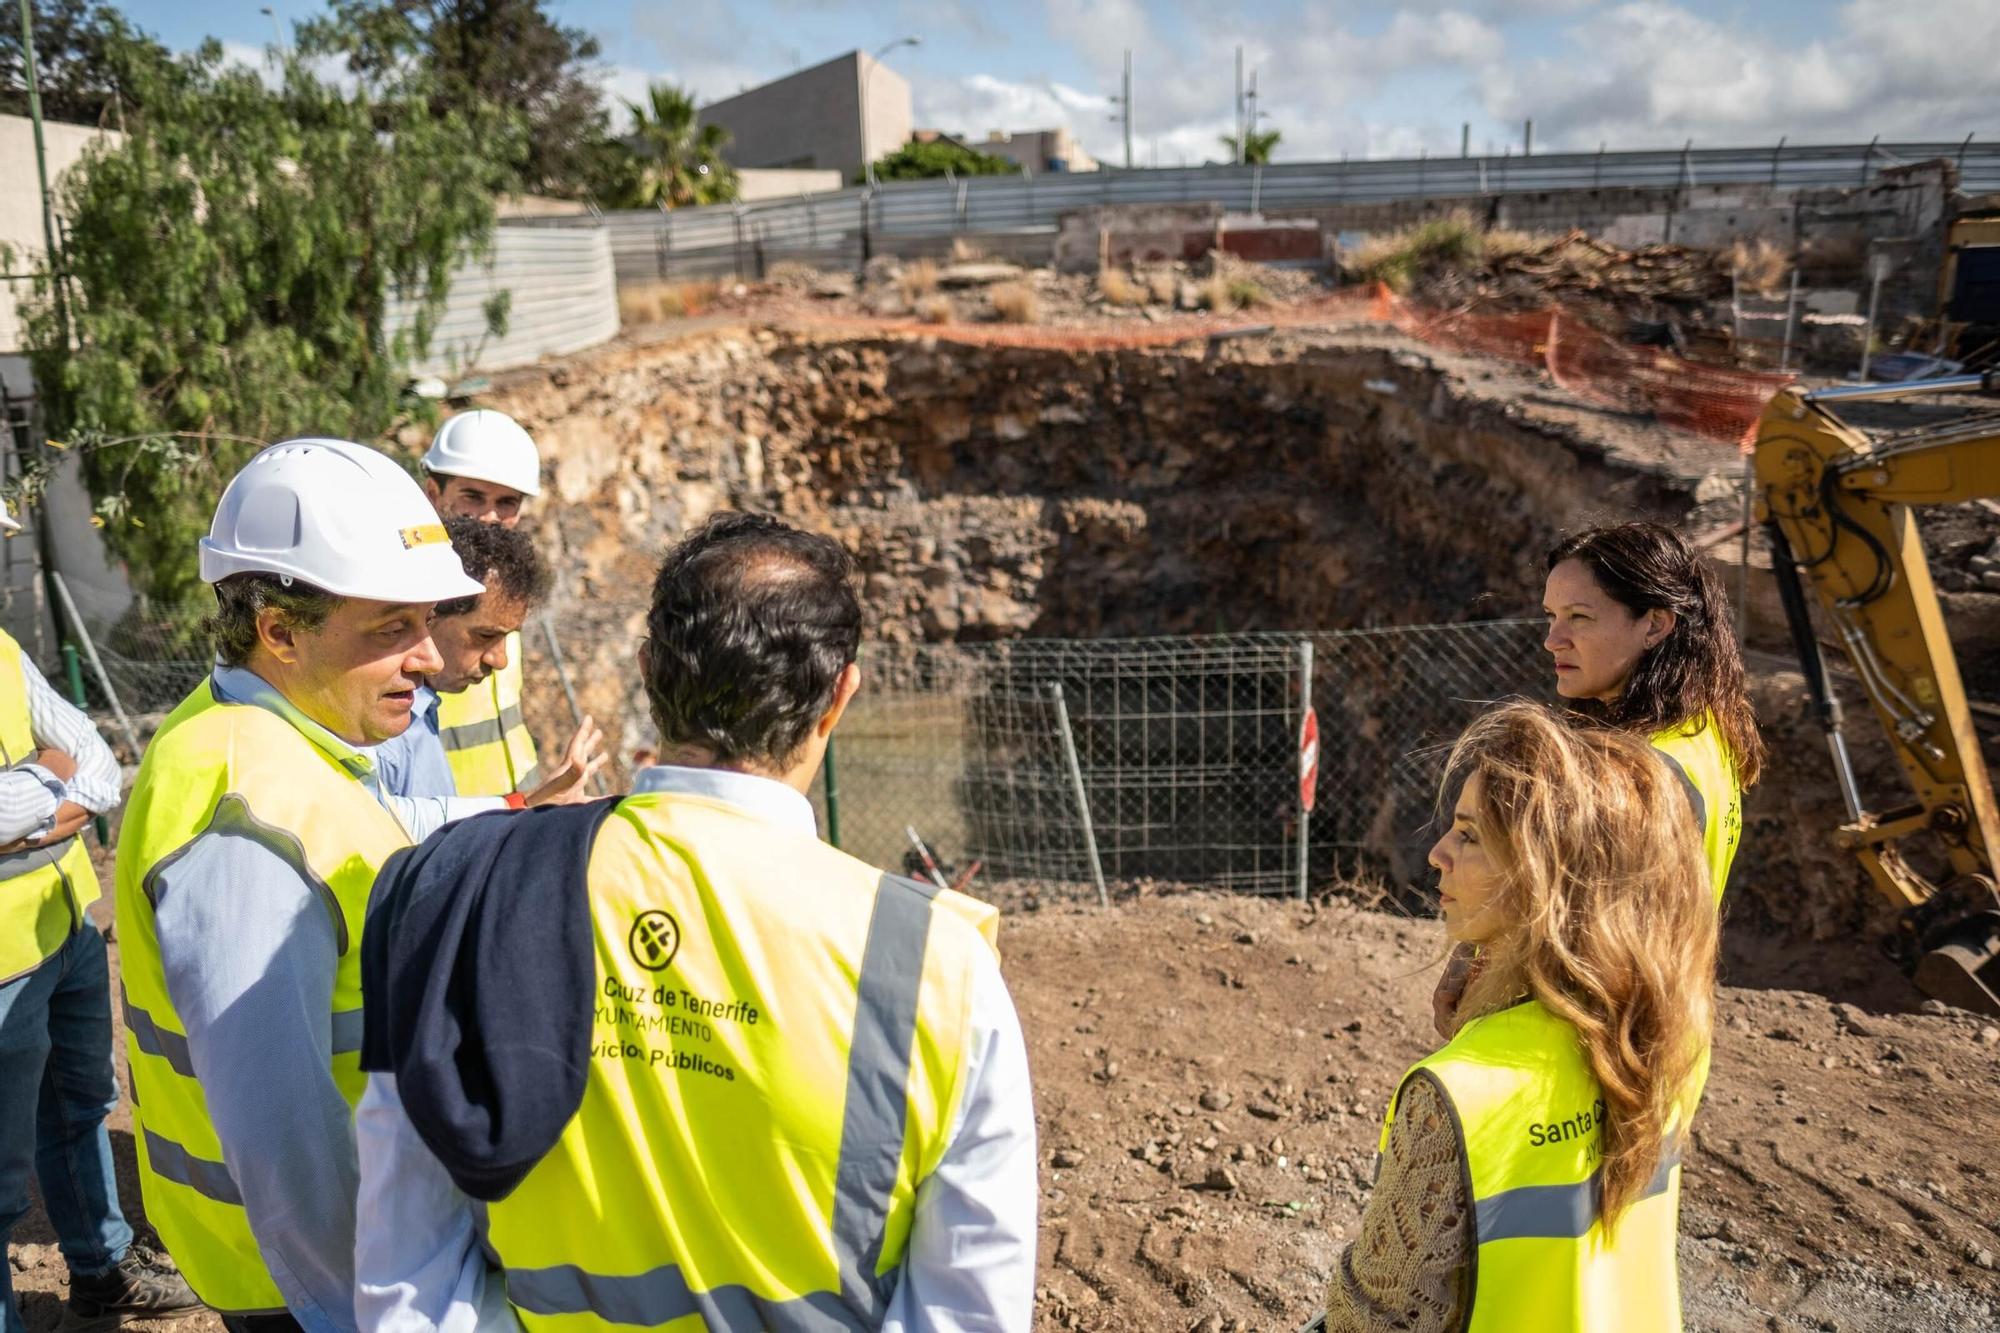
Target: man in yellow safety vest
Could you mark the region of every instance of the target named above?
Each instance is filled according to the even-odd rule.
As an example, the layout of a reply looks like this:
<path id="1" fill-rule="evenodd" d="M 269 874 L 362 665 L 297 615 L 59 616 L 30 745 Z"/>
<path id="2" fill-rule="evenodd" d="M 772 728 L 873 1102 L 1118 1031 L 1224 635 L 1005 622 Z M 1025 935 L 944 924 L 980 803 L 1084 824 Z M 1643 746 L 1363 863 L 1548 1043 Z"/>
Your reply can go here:
<path id="1" fill-rule="evenodd" d="M 120 1205 L 106 1117 L 119 1100 L 112 1060 L 109 970 L 105 939 L 86 911 L 100 897 L 100 885 L 81 833 L 91 818 L 119 804 L 120 767 L 89 717 L 59 696 L 12 637 L 0 631 L 0 1255 L 15 1224 L 29 1211 L 29 1176 L 37 1177 L 46 1213 L 71 1276 L 64 1327 L 109 1325 L 124 1317 L 176 1319 L 198 1312 L 201 1304 L 178 1273 L 134 1240 Z M 0 1329 L 24 1333 L 25 1327 L 11 1284 L 12 1265 L 0 1260 Z M 21 525 L 0 509 L 0 532 L 14 533 Z"/>
<path id="2" fill-rule="evenodd" d="M 492 409 L 461 412 L 443 422 L 423 460 L 425 493 L 441 517 L 465 517 L 514 529 L 527 500 L 540 494 L 540 458 L 532 437 L 513 418 Z M 459 797 L 502 797 L 533 788 L 540 777 L 534 740 L 522 717 L 522 640 L 518 628 L 506 636 L 506 664 L 467 689 L 440 697 L 436 721 Z"/>
<path id="3" fill-rule="evenodd" d="M 367 899 L 381 862 L 443 819 L 439 802 L 390 804 L 376 773 L 374 747 L 407 728 L 416 686 L 440 665 L 429 631 L 437 601 L 478 594 L 416 482 L 381 453 L 345 441 L 297 440 L 271 446 L 251 460 L 226 489 L 201 549 L 201 577 L 215 587 L 215 668 L 164 721 L 146 751 L 125 819 L 116 866 L 134 1129 L 147 1214 L 196 1292 L 235 1330 L 352 1333 L 355 1164 L 351 1106 L 360 1093 L 360 950 Z"/>
<path id="4" fill-rule="evenodd" d="M 855 661 L 862 621 L 848 556 L 835 544 L 767 517 L 736 514 L 714 519 L 670 551 L 656 582 L 641 665 L 665 763 L 639 773 L 630 797 L 459 824 L 384 869 L 364 946 L 366 1095 L 356 1115 L 363 1170 L 356 1259 L 357 1317 L 364 1330 L 464 1328 L 517 1319 L 530 1330 L 610 1328 L 990 1330 L 1026 1333 L 1032 1318 L 1037 1193 L 1034 1124 L 1024 1044 L 993 946 L 996 912 L 984 903 L 882 872 L 817 840 L 808 789 L 861 678 Z"/>

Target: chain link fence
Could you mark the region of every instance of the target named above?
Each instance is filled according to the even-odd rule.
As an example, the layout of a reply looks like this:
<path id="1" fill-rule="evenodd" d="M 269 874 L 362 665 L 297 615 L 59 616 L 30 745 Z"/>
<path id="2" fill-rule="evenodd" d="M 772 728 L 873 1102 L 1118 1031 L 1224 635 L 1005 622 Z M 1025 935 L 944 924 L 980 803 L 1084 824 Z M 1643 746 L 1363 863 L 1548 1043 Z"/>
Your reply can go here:
<path id="1" fill-rule="evenodd" d="M 1444 748 L 1486 703 L 1509 695 L 1545 693 L 1547 676 L 1538 620 L 1345 631 L 1089 641 L 1048 640 L 871 650 L 864 654 L 864 689 L 835 737 L 831 762 L 812 792 L 825 832 L 845 849 L 876 864 L 922 870 L 909 833 L 920 835 L 950 879 L 978 862 L 981 879 L 1089 889 L 1146 882 L 1195 883 L 1257 893 L 1291 893 L 1337 880 L 1377 880 L 1393 894 L 1421 880 Z M 1302 811 L 1300 749 L 1302 715 L 1311 706 L 1320 734 L 1311 814 Z"/>

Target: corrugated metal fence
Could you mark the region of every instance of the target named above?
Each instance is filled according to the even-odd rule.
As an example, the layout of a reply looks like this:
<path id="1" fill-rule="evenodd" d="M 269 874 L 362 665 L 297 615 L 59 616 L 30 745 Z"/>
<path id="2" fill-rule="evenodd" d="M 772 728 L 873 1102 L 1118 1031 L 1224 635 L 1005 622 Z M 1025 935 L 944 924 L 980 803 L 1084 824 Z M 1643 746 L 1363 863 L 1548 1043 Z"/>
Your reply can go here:
<path id="1" fill-rule="evenodd" d="M 1009 240 L 1041 243 L 1062 214 L 1093 206 L 1217 202 L 1230 211 L 1282 211 L 1359 203 L 1612 188 L 1670 190 L 1723 185 L 1811 188 L 1865 185 L 1889 168 L 1937 159 L 1955 162 L 1967 193 L 2000 190 L 2000 144 L 1957 142 L 1792 146 L 1440 159 L 1411 159 L 1241 167 L 1232 166 L 911 181 L 749 204 L 603 214 L 621 280 L 754 272 L 771 263 L 792 259 L 827 266 L 855 266 L 878 245 L 908 251 L 910 242 L 976 232 L 987 250 L 1009 250 Z"/>
<path id="2" fill-rule="evenodd" d="M 426 357 L 410 367 L 413 372 L 448 376 L 497 371 L 594 346 L 616 335 L 619 321 L 610 233 L 602 226 L 539 227 L 512 223 L 496 226 L 489 256 L 459 267 Z M 502 292 L 509 294 L 506 332 L 496 336 L 487 334 L 486 306 Z M 391 332 L 407 327 L 413 311 L 407 302 L 392 303 L 387 321 Z"/>

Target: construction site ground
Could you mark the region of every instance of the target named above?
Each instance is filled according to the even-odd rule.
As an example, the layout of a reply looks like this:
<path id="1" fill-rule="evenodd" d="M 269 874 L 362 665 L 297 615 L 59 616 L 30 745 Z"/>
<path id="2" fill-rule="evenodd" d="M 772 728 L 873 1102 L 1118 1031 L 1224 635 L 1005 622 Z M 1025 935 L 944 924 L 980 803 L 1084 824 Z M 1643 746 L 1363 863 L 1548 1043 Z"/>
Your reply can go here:
<path id="1" fill-rule="evenodd" d="M 1335 901 L 1316 905 L 1197 892 L 1157 892 L 1098 907 L 1015 896 L 1002 929 L 1006 971 L 1025 1025 L 1036 1086 L 1043 1200 L 1036 1329 L 1290 1331 L 1310 1318 L 1345 1239 L 1356 1235 L 1384 1102 L 1404 1068 L 1433 1045 L 1428 998 L 1444 944 L 1437 925 Z M 1960 1011 L 1925 1012 L 1919 997 L 1860 940 L 1797 945 L 1734 932 L 1720 1001 L 1714 1069 L 1687 1155 L 1680 1258 L 1687 1328 L 1698 1333 L 1805 1329 L 1892 1333 L 2000 1329 L 2000 1152 L 1992 1135 L 2000 1096 L 2000 1028 Z M 67 1275 L 39 1209 L 16 1230 L 11 1262 L 29 1329 L 57 1328 Z M 127 1208 L 139 1214 L 128 1105 L 111 1120 Z M 177 1329 L 219 1330 L 220 1320 L 205 1314 Z"/>

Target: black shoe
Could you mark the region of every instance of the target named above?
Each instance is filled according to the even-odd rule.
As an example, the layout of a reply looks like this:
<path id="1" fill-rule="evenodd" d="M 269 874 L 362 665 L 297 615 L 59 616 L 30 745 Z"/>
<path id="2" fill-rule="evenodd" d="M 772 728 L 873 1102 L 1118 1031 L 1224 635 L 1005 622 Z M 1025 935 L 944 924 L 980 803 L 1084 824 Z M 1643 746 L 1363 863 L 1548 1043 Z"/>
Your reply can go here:
<path id="1" fill-rule="evenodd" d="M 112 1328 L 126 1318 L 153 1320 L 173 1320 L 189 1316 L 205 1308 L 167 1257 L 136 1243 L 112 1269 L 94 1276 L 71 1275 L 70 1294 L 59 1333 L 73 1333 Z"/>

